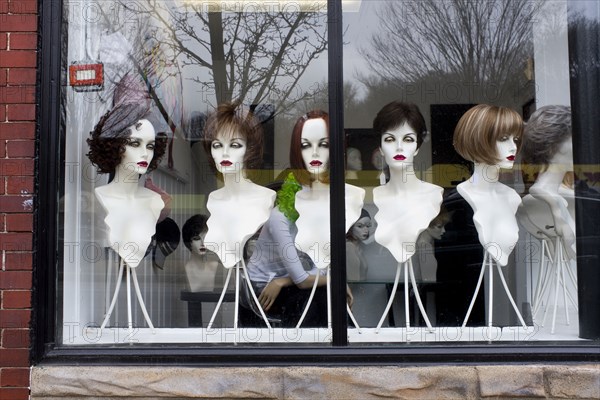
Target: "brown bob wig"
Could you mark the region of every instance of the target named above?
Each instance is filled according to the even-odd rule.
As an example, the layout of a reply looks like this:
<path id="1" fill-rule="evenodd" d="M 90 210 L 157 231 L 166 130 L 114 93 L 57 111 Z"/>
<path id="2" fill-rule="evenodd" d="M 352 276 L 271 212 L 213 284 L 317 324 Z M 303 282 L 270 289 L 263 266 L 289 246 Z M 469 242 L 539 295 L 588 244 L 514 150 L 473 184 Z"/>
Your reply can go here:
<path id="1" fill-rule="evenodd" d="M 93 165 L 97 166 L 99 173 L 112 173 L 120 163 L 123 155 L 125 151 L 128 140 L 132 133 L 130 127 L 135 125 L 139 121 L 143 119 L 151 119 L 151 114 L 150 109 L 147 103 L 142 101 L 141 103 L 122 103 L 117 105 L 102 116 L 87 140 L 90 150 L 87 155 Z M 148 168 L 148 172 L 156 169 L 162 158 L 166 150 L 167 144 L 167 137 L 165 133 L 157 132 L 156 135 L 154 154 Z"/>
<path id="2" fill-rule="evenodd" d="M 384 106 L 377 114 L 373 122 L 373 129 L 374 133 L 381 136 L 385 133 L 398 128 L 406 123 L 414 130 L 417 136 L 417 149 L 421 146 L 427 134 L 427 130 L 425 121 L 418 107 L 412 103 L 405 103 L 398 101 L 394 101 Z"/>
<path id="3" fill-rule="evenodd" d="M 524 123 L 520 115 L 515 111 L 509 108 L 484 104 L 480 104 L 469 109 L 460 119 L 454 131 L 453 144 L 455 149 L 463 158 L 472 162 L 490 165 L 494 165 L 501 161 L 498 157 L 496 147 L 496 142 L 504 136 L 513 135 L 517 138 L 522 139 L 524 128 Z M 517 142 L 517 151 L 520 151 L 521 140 Z"/>
<path id="4" fill-rule="evenodd" d="M 299 183 L 305 186 L 310 185 L 313 180 L 304 163 L 302 156 L 301 141 L 302 132 L 305 122 L 311 119 L 322 119 L 325 121 L 328 137 L 329 135 L 329 118 L 327 112 L 320 110 L 312 110 L 298 118 L 293 129 L 290 147 L 290 164 L 294 174 Z M 328 169 L 321 177 L 321 182 L 329 182 L 329 174 Z"/>
<path id="5" fill-rule="evenodd" d="M 203 144 L 205 150 L 210 157 L 212 143 L 220 133 L 232 136 L 239 133 L 246 142 L 246 151 L 244 157 L 244 169 L 258 169 L 262 165 L 263 147 L 263 134 L 262 125 L 250 110 L 246 107 L 238 103 L 228 103 L 219 104 L 216 110 L 208 116 L 204 130 L 204 139 Z M 216 169 L 212 156 L 209 158 L 212 168 Z"/>

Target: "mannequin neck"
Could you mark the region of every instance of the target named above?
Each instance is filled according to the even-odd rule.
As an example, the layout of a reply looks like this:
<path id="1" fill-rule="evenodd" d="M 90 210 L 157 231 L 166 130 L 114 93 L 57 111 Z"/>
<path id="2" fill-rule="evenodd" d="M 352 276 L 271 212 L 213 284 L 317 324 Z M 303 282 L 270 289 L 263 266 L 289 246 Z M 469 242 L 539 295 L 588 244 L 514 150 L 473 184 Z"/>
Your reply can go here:
<path id="1" fill-rule="evenodd" d="M 240 171 L 239 173 L 231 173 L 223 174 L 224 185 L 223 189 L 229 193 L 234 194 L 243 191 L 247 186 L 252 185 L 252 182 L 246 178 L 244 172 Z"/>
<path id="2" fill-rule="evenodd" d="M 190 260 L 194 263 L 199 264 L 203 264 L 209 261 L 209 253 L 208 251 L 203 254 L 199 254 L 191 251 L 191 255 Z"/>
<path id="3" fill-rule="evenodd" d="M 417 243 L 428 244 L 433 244 L 434 240 L 434 239 L 429 233 L 427 229 L 420 234 L 418 238 Z"/>
<path id="4" fill-rule="evenodd" d="M 478 188 L 484 189 L 492 187 L 499 182 L 500 167 L 496 165 L 491 165 L 480 163 L 474 163 L 474 169 L 473 174 L 468 181 L 471 186 Z"/>
<path id="5" fill-rule="evenodd" d="M 536 187 L 542 187 L 553 192 L 558 192 L 559 189 L 564 180 L 564 176 L 566 172 L 561 168 L 552 168 L 552 164 L 548 169 L 543 172 L 539 173 L 537 178 L 533 186 Z"/>
<path id="6" fill-rule="evenodd" d="M 397 192 L 410 191 L 421 183 L 421 180 L 417 178 L 414 168 L 412 164 L 408 164 L 397 168 L 390 168 L 390 179 L 387 185 L 389 188 Z"/>
<path id="7" fill-rule="evenodd" d="M 120 164 L 115 170 L 115 175 L 112 181 L 107 184 L 118 193 L 124 197 L 131 197 L 135 195 L 139 188 L 139 179 L 140 175 L 136 174 L 129 169 L 125 169 Z"/>
<path id="8" fill-rule="evenodd" d="M 311 182 L 311 184 L 310 189 L 314 191 L 329 191 L 329 184 L 321 181 L 317 176 L 317 179 Z"/>

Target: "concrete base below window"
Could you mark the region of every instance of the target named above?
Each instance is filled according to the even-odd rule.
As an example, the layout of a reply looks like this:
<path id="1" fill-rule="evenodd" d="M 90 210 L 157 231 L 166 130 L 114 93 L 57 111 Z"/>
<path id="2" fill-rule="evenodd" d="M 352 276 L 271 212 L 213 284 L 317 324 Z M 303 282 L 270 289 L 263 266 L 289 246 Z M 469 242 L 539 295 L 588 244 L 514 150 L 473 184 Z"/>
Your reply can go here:
<path id="1" fill-rule="evenodd" d="M 454 366 L 450 365 L 413 367 L 381 366 L 357 367 L 223 367 L 208 368 L 153 366 L 143 367 L 89 367 L 63 366 L 33 367 L 31 381 L 31 400 L 72 399 L 118 399 L 133 397 L 148 399 L 183 398 L 238 399 L 370 399 L 389 398 L 412 399 L 450 399 L 511 398 L 600 399 L 600 365 L 539 365 L 505 364 L 490 366 Z"/>

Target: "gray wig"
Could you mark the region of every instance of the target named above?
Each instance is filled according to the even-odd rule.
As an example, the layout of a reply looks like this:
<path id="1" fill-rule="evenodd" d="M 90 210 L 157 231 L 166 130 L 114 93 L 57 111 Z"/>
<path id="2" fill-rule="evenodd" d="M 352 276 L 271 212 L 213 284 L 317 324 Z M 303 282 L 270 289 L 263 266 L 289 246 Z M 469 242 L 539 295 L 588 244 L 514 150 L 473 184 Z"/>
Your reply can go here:
<path id="1" fill-rule="evenodd" d="M 546 169 L 552 158 L 557 152 L 559 147 L 566 139 L 571 137 L 572 133 L 571 120 L 571 108 L 567 106 L 557 105 L 548 105 L 540 108 L 533 113 L 530 118 L 525 127 L 524 141 L 522 145 L 522 149 L 523 158 L 527 163 L 540 165 L 543 170 Z"/>

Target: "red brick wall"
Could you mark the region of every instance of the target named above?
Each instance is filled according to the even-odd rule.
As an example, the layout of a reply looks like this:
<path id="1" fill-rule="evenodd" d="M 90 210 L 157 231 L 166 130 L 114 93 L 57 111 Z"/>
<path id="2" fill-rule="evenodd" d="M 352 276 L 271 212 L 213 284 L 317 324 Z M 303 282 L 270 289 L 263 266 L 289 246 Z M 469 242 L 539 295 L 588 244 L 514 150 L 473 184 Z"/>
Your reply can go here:
<path id="1" fill-rule="evenodd" d="M 8 399 L 12 400 L 27 399 L 29 394 L 29 358 L 30 348 L 29 331 L 31 311 L 32 258 L 32 237 L 33 221 L 32 196 L 34 189 L 35 128 L 36 52 L 38 39 L 37 28 L 37 1 L 25 0 L 0 0 L 0 260 L 1 264 L 0 277 L 0 400 Z"/>

